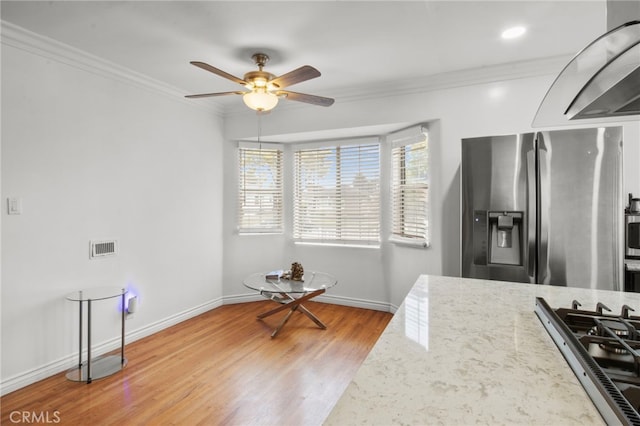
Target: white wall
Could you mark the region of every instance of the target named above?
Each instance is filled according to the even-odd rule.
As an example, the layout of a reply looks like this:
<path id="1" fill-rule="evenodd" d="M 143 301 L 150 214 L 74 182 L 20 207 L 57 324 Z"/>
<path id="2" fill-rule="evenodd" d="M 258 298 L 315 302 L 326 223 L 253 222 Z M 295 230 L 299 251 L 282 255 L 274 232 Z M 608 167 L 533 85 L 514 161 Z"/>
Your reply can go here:
<path id="1" fill-rule="evenodd" d="M 65 294 L 88 286 L 124 286 L 139 294 L 138 312 L 126 324 L 129 342 L 170 323 L 222 304 L 222 119 L 208 111 L 188 105 L 184 100 L 5 45 L 2 49 L 2 385 L 3 393 L 70 366 L 77 360 L 77 304 L 64 299 Z M 95 303 L 93 342 L 104 350 L 118 345 L 119 330 L 118 300 Z M 117 238 L 120 248 L 117 257 L 89 260 L 89 240 Z M 6 197 L 21 197 L 23 204 L 22 215 L 7 215 Z"/>
<path id="2" fill-rule="evenodd" d="M 370 126 L 393 123 L 412 123 L 431 122 L 431 211 L 432 239 L 430 249 L 420 249 L 383 243 L 380 250 L 327 247 L 294 246 L 281 236 L 241 237 L 233 232 L 235 225 L 235 204 L 231 201 L 235 194 L 235 182 L 229 182 L 225 196 L 225 247 L 234 247 L 225 254 L 225 295 L 243 294 L 242 277 L 248 273 L 271 268 L 276 264 L 285 266 L 295 259 L 307 266 L 332 272 L 339 277 L 339 284 L 327 293 L 350 304 L 390 304 L 392 308 L 399 305 L 420 273 L 458 276 L 460 267 L 460 139 L 470 137 L 532 131 L 531 124 L 536 110 L 556 74 L 518 78 L 491 83 L 479 83 L 383 98 L 343 102 L 339 98 L 331 108 L 307 106 L 277 109 L 263 118 L 263 135 L 278 135 Z M 625 191 L 640 194 L 640 178 L 637 165 L 640 160 L 640 124 L 635 122 L 625 122 Z M 231 159 L 235 139 L 255 136 L 255 115 L 238 114 L 225 119 L 227 170 L 236 166 Z M 226 172 L 226 178 L 233 178 L 233 172 Z"/>
<path id="3" fill-rule="evenodd" d="M 432 184 L 431 197 L 432 246 L 426 250 L 383 243 L 380 249 L 292 245 L 289 215 L 286 235 L 239 237 L 236 232 L 236 139 L 255 136 L 256 116 L 249 113 L 229 115 L 223 120 L 181 100 L 3 44 L 2 57 L 2 389 L 4 393 L 74 364 L 77 346 L 76 305 L 63 299 L 65 294 L 80 288 L 101 285 L 129 286 L 140 295 L 139 311 L 127 323 L 129 341 L 226 301 L 250 300 L 256 296 L 242 286 L 242 278 L 250 273 L 300 261 L 306 268 L 332 271 L 341 282 L 328 293 L 333 302 L 383 309 L 399 305 L 419 273 L 459 275 L 459 195 L 460 138 L 475 136 L 530 131 L 530 122 L 554 75 L 509 79 L 499 83 L 480 83 L 366 100 L 339 100 L 330 108 L 306 106 L 284 107 L 263 118 L 263 132 L 269 135 L 352 128 L 395 123 L 430 123 Z M 625 122 L 625 191 L 640 195 L 640 123 Z M 118 305 L 106 301 L 95 314 L 94 342 L 107 349 L 117 344 Z M 88 260 L 89 239 L 117 238 L 121 249 L 116 258 Z M 24 212 L 19 216 L 7 215 L 5 203 L 8 196 L 22 197 Z"/>

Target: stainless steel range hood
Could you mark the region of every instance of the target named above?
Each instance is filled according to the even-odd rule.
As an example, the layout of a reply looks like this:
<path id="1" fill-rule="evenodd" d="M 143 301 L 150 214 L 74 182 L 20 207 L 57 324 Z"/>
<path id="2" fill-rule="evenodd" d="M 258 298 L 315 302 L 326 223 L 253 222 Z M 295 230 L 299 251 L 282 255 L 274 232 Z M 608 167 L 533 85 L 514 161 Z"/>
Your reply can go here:
<path id="1" fill-rule="evenodd" d="M 594 41 L 576 55 L 558 76 L 545 96 L 532 123 L 532 127 L 543 127 L 590 122 L 619 121 L 639 118 L 640 112 L 640 20 L 634 20 L 615 27 Z M 640 11 L 640 2 L 627 2 L 615 0 L 608 0 L 607 5 L 607 14 L 616 17 L 614 13 L 618 6 L 617 19 L 633 17 L 640 19 L 640 15 L 636 14 L 636 10 Z M 627 9 L 620 12 L 620 5 L 626 5 Z M 615 20 L 609 19 L 609 29 Z"/>
<path id="2" fill-rule="evenodd" d="M 577 95 L 565 112 L 569 119 L 578 119 L 640 114 L 640 22 L 634 22 L 624 25 L 608 33 L 592 45 L 589 52 L 583 53 L 592 54 L 591 49 L 596 48 L 596 53 L 606 48 L 607 63 L 592 77 Z"/>

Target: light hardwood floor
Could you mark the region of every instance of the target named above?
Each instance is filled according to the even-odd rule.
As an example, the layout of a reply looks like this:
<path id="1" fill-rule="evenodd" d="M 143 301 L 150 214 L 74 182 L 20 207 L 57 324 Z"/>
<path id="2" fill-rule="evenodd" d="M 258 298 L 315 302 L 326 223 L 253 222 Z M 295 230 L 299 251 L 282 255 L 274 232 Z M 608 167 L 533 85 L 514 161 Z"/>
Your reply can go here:
<path id="1" fill-rule="evenodd" d="M 89 384 L 68 381 L 62 373 L 6 395 L 0 399 L 1 412 L 0 425 L 11 425 L 25 413 L 62 425 L 149 425 L 154 424 L 197 425 L 319 425 L 325 419 L 392 316 L 388 313 L 314 302 L 304 304 L 328 326 L 327 330 L 321 330 L 306 316 L 295 313 L 276 338 L 271 339 L 270 334 L 284 314 L 278 314 L 261 321 L 256 319 L 256 315 L 274 307 L 273 302 L 265 301 L 223 306 L 127 345 L 124 351 L 129 363 L 122 372 Z"/>

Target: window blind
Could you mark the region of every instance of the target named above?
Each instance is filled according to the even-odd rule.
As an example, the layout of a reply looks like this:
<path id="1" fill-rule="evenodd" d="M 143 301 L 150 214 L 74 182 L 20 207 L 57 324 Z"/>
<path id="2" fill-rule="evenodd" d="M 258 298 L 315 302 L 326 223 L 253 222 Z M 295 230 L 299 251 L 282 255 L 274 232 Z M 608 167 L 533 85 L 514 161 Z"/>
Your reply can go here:
<path id="1" fill-rule="evenodd" d="M 429 184 L 428 161 L 428 139 L 426 131 L 421 128 L 413 137 L 393 140 L 392 153 L 392 238 L 398 239 L 423 245 L 428 245 L 428 194 Z"/>
<path id="2" fill-rule="evenodd" d="M 273 148 L 239 147 L 239 181 L 238 204 L 238 228 L 240 233 L 270 233 L 283 231 L 283 190 L 282 159 L 283 153 L 281 149 Z"/>
<path id="3" fill-rule="evenodd" d="M 378 143 L 373 144 L 349 145 L 297 150 L 294 154 L 294 239 L 299 241 L 355 243 L 359 244 L 380 243 L 380 148 Z"/>

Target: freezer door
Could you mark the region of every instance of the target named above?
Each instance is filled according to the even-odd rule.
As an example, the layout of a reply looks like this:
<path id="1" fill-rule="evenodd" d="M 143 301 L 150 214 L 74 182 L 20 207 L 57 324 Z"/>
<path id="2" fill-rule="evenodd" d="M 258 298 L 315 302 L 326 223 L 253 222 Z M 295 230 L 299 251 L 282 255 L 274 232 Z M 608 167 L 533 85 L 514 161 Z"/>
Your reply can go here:
<path id="1" fill-rule="evenodd" d="M 619 290 L 622 273 L 620 265 L 621 248 L 620 231 L 622 213 L 621 196 L 622 127 L 597 128 L 541 132 L 537 134 L 539 173 L 539 212 L 538 279 L 540 283 L 565 286 L 612 290 Z"/>
<path id="2" fill-rule="evenodd" d="M 535 206 L 536 192 L 534 134 L 528 134 L 462 139 L 461 181 L 462 207 L 461 227 L 462 231 L 462 259 L 461 272 L 463 277 L 467 277 L 522 282 L 535 282 L 535 255 L 535 242 L 536 212 L 534 207 L 530 212 L 529 206 Z"/>

